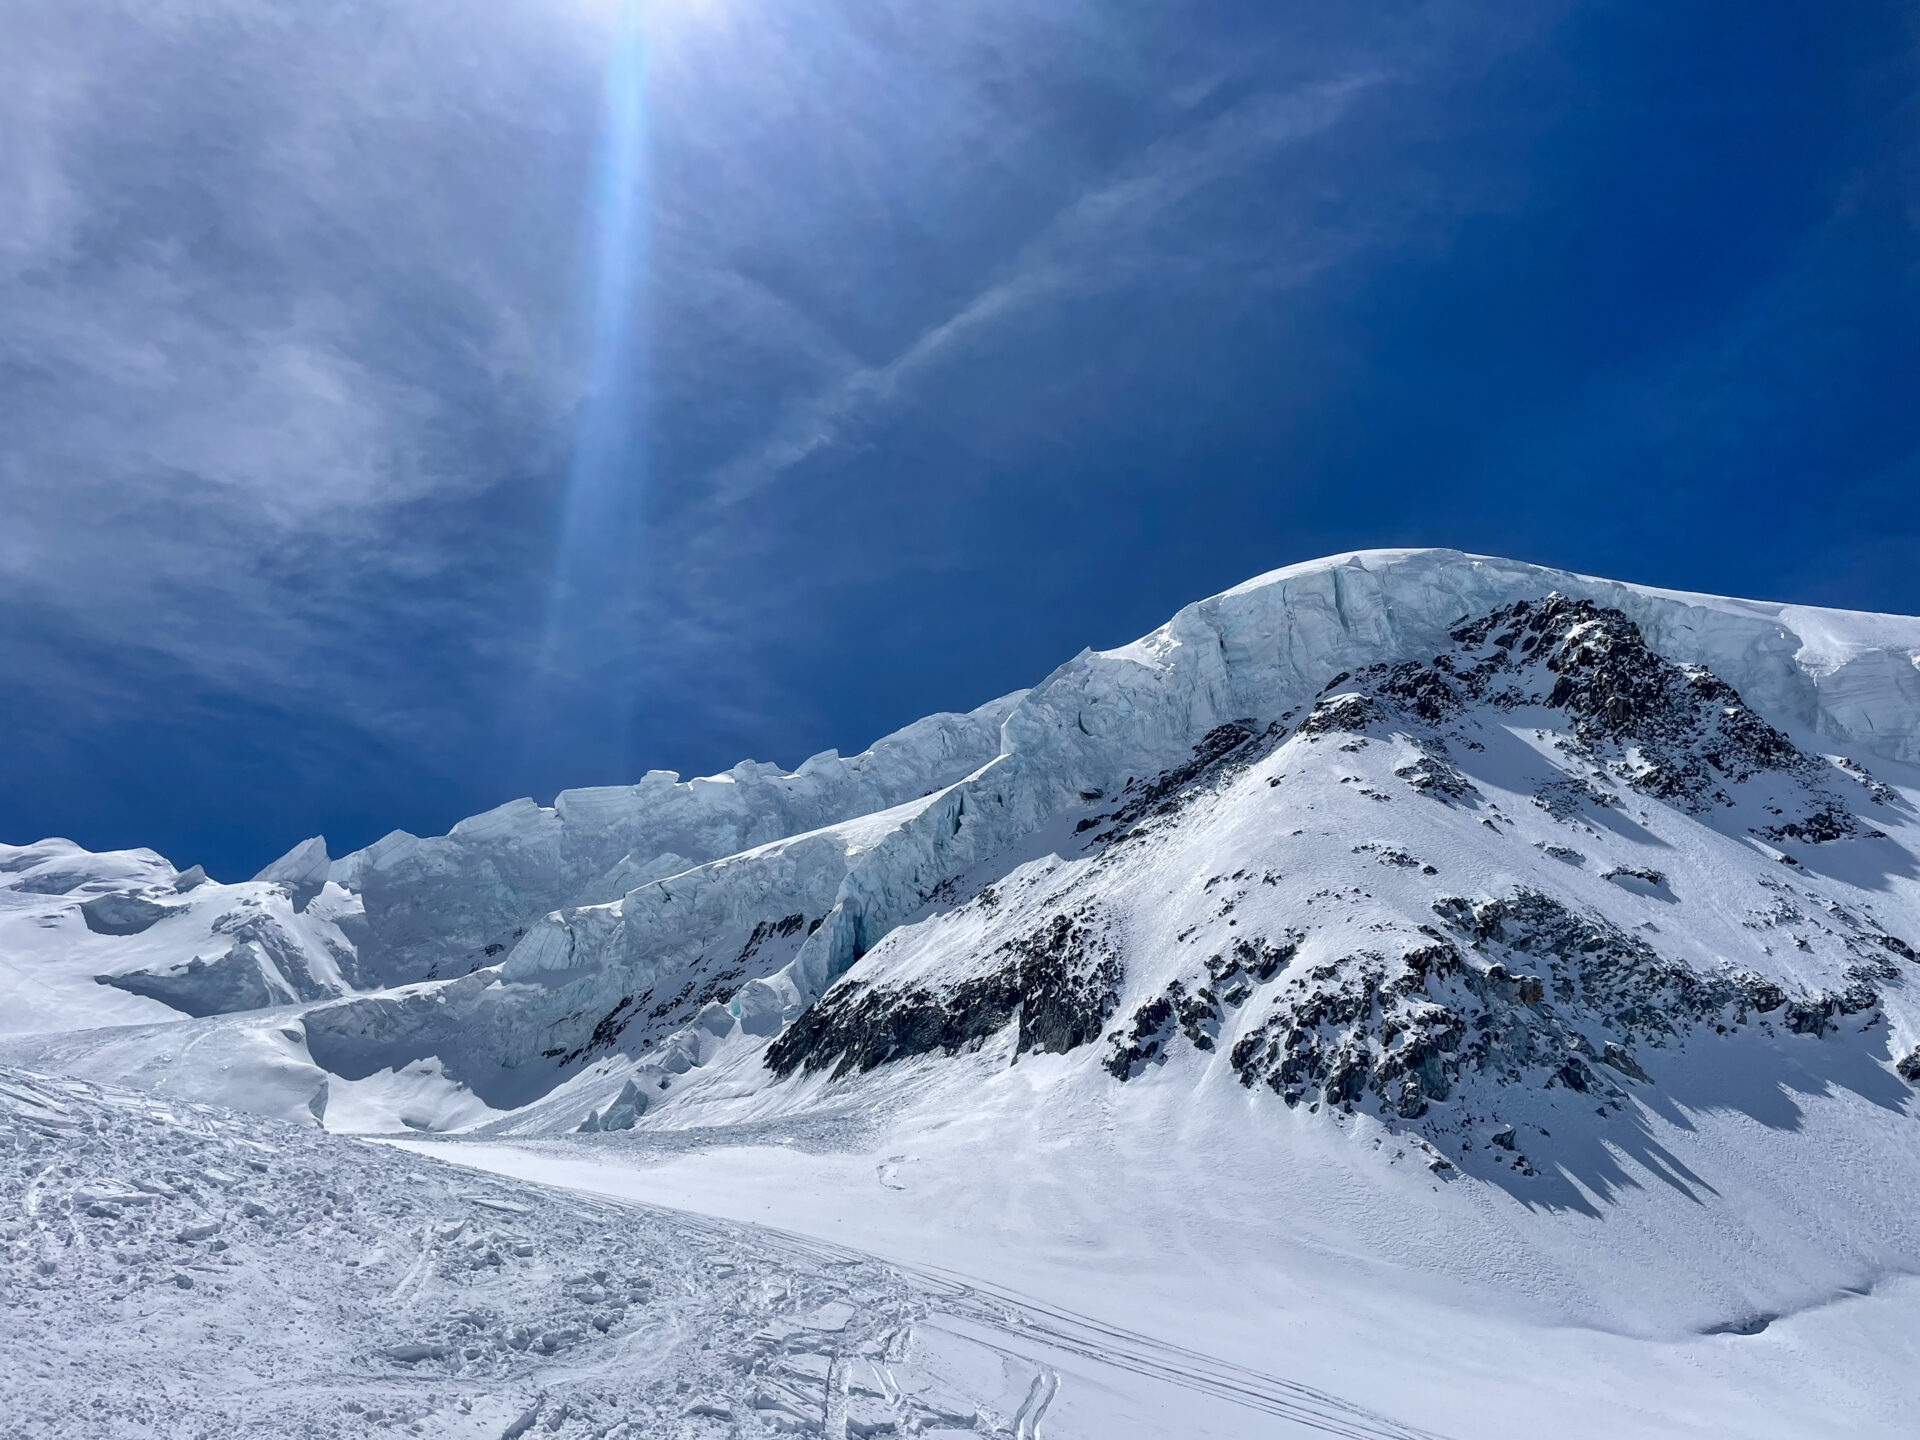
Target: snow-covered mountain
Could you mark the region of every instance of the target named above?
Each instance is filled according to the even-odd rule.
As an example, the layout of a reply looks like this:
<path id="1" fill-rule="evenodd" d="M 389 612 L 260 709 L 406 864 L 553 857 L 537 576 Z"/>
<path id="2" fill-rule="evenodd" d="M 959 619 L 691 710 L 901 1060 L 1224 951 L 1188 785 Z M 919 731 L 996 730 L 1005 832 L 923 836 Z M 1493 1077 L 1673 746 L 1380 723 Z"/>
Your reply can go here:
<path id="1" fill-rule="evenodd" d="M 69 841 L 53 839 L 26 846 L 0 845 L 0 974 L 6 975 L 6 1009 L 0 1013 L 0 1033 L 47 1032 L 145 1019 L 246 1010 L 348 993 L 361 978 L 353 938 L 363 931 L 360 898 L 334 885 L 281 884 L 271 869 L 256 881 L 230 885 L 210 881 L 198 865 L 181 872 L 149 849 L 91 854 Z M 125 995 L 102 994 L 102 985 Z"/>
<path id="2" fill-rule="evenodd" d="M 1191 606 L 1133 645 L 1077 656 L 1026 693 L 912 726 L 857 757 L 564 794 L 549 808 L 516 801 L 429 841 L 397 835 L 336 861 L 310 841 L 248 884 L 218 887 L 142 851 L 93 858 L 60 841 L 0 852 L 0 951 L 24 1004 L 3 1055 L 17 1063 L 352 1131 L 437 1133 L 452 1157 L 547 1176 L 581 1156 L 653 1168 L 650 1195 L 749 1209 L 763 1196 L 801 1229 L 852 1214 L 841 1156 L 863 1157 L 866 1221 L 922 1261 L 927 1227 L 989 1248 L 1017 1233 L 1068 1254 L 1078 1233 L 1184 1296 L 1242 1241 L 1254 1270 L 1311 1253 L 1394 1270 L 1393 1293 L 1498 1293 L 1554 1323 L 1644 1339 L 1772 1334 L 1855 1295 L 1894 1305 L 1907 1339 L 1857 1358 L 1855 1424 L 1870 1429 L 1915 1396 L 1891 1375 L 1916 1343 L 1920 1160 L 1920 621 L 1661 591 L 1447 551 L 1368 551 L 1283 569 Z M 1818 1433 L 1829 1398 L 1760 1406 L 1728 1433 Z M 1184 1276 L 1162 1274 L 1165 1244 L 1197 1254 Z M 1711 1349 L 1698 1364 L 1724 1377 L 1748 1362 Z"/>

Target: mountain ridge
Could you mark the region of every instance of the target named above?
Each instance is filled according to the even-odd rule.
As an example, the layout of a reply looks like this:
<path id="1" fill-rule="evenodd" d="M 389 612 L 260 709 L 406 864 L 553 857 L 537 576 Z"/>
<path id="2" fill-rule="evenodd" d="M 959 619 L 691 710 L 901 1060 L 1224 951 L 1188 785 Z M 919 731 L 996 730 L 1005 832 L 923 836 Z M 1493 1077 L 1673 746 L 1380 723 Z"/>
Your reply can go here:
<path id="1" fill-rule="evenodd" d="M 350 942 L 354 995 L 280 994 L 301 1004 L 297 1024 L 279 1027 L 272 1065 L 312 1065 L 316 1096 L 381 1075 L 437 1065 L 470 1119 L 585 1090 L 636 1114 L 737 1036 L 764 1043 L 796 1023 L 865 954 L 972 870 L 1009 860 L 1065 824 L 1111 841 L 1118 821 L 1100 819 L 1100 802 L 1133 788 L 1136 808 L 1220 762 L 1208 747 L 1285 743 L 1274 717 L 1302 715 L 1300 729 L 1364 734 L 1383 704 L 1429 728 L 1465 681 L 1436 658 L 1471 641 L 1485 656 L 1516 606 L 1563 631 L 1606 610 L 1633 632 L 1633 675 L 1614 664 L 1585 695 L 1534 696 L 1582 727 L 1607 726 L 1606 706 L 1649 705 L 1677 686 L 1699 708 L 1721 708 L 1711 757 L 1744 747 L 1759 766 L 1820 777 L 1821 802 L 1771 816 L 1772 841 L 1818 843 L 1864 833 L 1828 780 L 1883 806 L 1895 792 L 1858 759 L 1815 760 L 1775 725 L 1898 765 L 1917 750 L 1920 621 L 1653 590 L 1454 551 L 1359 551 L 1274 571 L 1188 606 L 1139 641 L 1074 657 L 1036 685 L 966 714 L 928 717 L 850 761 L 818 755 L 790 773 L 745 761 L 726 775 L 683 782 L 657 771 L 635 786 L 564 792 L 550 808 L 519 800 L 463 822 L 439 841 L 393 836 L 336 861 L 309 840 L 253 882 L 286 889 L 296 928 L 314 904 Z M 1405 761 L 1408 784 L 1452 802 L 1462 777 L 1442 745 Z M 165 998 L 167 984 L 209 986 L 210 963 L 113 977 L 112 984 Z M 1712 765 L 1691 751 L 1660 799 L 1693 804 Z M 583 1083 L 581 1070 L 646 1052 L 651 1096 L 631 1072 Z M 1576 810 L 1597 794 L 1587 779 L 1563 775 L 1545 803 Z M 379 981 L 383 956 L 406 955 L 400 986 Z M 715 850 L 758 833 L 760 843 L 701 861 L 681 851 Z M 471 949 L 471 939 L 510 923 L 518 938 Z M 436 980 L 435 967 L 454 954 L 469 974 Z M 1373 695 L 1340 687 L 1358 672 L 1374 676 Z M 536 915 L 559 886 L 577 897 Z M 1135 1045 L 1159 1044 L 1139 1015 Z"/>

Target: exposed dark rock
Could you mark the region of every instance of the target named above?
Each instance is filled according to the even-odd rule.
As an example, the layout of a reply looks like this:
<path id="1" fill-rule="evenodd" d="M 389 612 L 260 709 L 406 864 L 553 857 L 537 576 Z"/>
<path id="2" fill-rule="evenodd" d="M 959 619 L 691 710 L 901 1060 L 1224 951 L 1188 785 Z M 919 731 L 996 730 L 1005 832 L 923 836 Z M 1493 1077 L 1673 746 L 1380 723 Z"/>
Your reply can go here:
<path id="1" fill-rule="evenodd" d="M 636 996 L 630 995 L 621 998 L 596 1024 L 588 1041 L 574 1050 L 552 1049 L 543 1053 L 549 1058 L 558 1058 L 563 1066 L 571 1064 L 589 1054 L 611 1048 L 638 1013 L 632 1009 Z"/>
<path id="2" fill-rule="evenodd" d="M 1094 840 L 1105 843 L 1124 839 L 1149 827 L 1150 821 L 1177 813 L 1197 796 L 1224 783 L 1268 752 L 1281 736 L 1280 721 L 1260 732 L 1255 721 L 1247 720 L 1214 727 L 1193 750 L 1193 759 L 1145 781 L 1129 780 L 1121 793 L 1121 804 L 1115 811 L 1083 820 L 1076 827 L 1076 833 L 1105 826 Z M 1270 743 L 1263 746 L 1250 743 L 1261 737 Z"/>
<path id="3" fill-rule="evenodd" d="M 1109 1035 L 1114 1050 L 1102 1063 L 1109 1073 L 1124 1081 L 1139 1073 L 1144 1066 L 1163 1058 L 1166 1043 L 1174 1033 L 1175 1011 L 1172 995 L 1162 995 L 1144 1004 L 1135 1011 L 1130 1029 Z"/>
<path id="4" fill-rule="evenodd" d="M 1648 868 L 1622 867 L 1612 868 L 1603 873 L 1603 878 L 1610 881 L 1618 881 L 1624 878 L 1634 880 L 1654 888 L 1664 888 L 1668 882 L 1664 872 Z"/>
<path id="5" fill-rule="evenodd" d="M 1866 788 L 1874 804 L 1886 805 L 1901 803 L 1899 795 L 1892 787 L 1878 780 L 1860 763 L 1850 758 L 1841 758 L 1836 763 L 1838 767 Z"/>
<path id="6" fill-rule="evenodd" d="M 1296 954 L 1305 935 L 1291 932 L 1275 944 L 1261 937 L 1245 937 L 1236 939 L 1226 959 L 1218 954 L 1208 957 L 1207 970 L 1216 986 L 1229 987 L 1239 974 L 1261 983 L 1269 982 Z"/>
<path id="7" fill-rule="evenodd" d="M 886 1062 L 939 1051 L 950 1056 L 980 1043 L 1018 1017 L 1015 1053 L 1069 1051 L 1096 1039 L 1117 1002 L 1122 971 L 1102 933 L 1086 915 L 1061 915 L 1029 936 L 1005 943 L 996 954 L 1004 962 L 988 973 L 959 980 L 945 987 L 873 985 L 851 978 L 841 980 L 769 1045 L 764 1062 L 777 1076 L 832 1067 L 835 1076 L 866 1072 Z"/>
<path id="8" fill-rule="evenodd" d="M 1536 787 L 1533 796 L 1534 803 L 1544 809 L 1555 818 L 1564 821 L 1576 818 L 1587 805 L 1602 809 L 1614 806 L 1618 803 L 1615 797 L 1597 788 L 1587 780 L 1576 778 L 1567 778 L 1543 783 Z"/>
<path id="9" fill-rule="evenodd" d="M 1604 1062 L 1614 1069 L 1641 1083 L 1651 1083 L 1650 1078 L 1627 1049 L 1615 1042 L 1609 1040 L 1605 1045 L 1603 1057 Z"/>
<path id="10" fill-rule="evenodd" d="M 183 913 L 183 907 L 162 905 L 138 895 L 123 893 L 111 893 L 94 897 L 82 903 L 80 909 L 87 928 L 94 933 L 112 936 L 127 936 L 141 933 L 169 915 Z"/>
<path id="11" fill-rule="evenodd" d="M 1196 1049 L 1211 1052 L 1224 1013 L 1218 997 L 1210 987 L 1202 987 L 1189 995 L 1176 980 L 1173 1004 L 1181 1032 Z"/>
<path id="12" fill-rule="evenodd" d="M 1571 733 L 1562 748 L 1631 788 L 1697 813 L 1733 803 L 1726 789 L 1766 772 L 1792 777 L 1808 791 L 1807 808 L 1760 833 L 1814 844 L 1869 833 L 1825 785 L 1834 767 L 1801 751 L 1707 668 L 1671 662 L 1648 646 L 1636 625 L 1619 611 L 1555 594 L 1537 602 L 1519 601 L 1450 632 L 1460 650 L 1427 661 L 1380 665 L 1341 678 L 1348 690 L 1318 702 L 1299 730 L 1310 737 L 1335 731 L 1359 734 L 1395 722 L 1433 728 L 1452 720 L 1473 703 L 1509 709 L 1538 705 L 1567 715 Z M 1559 819 L 1573 819 L 1584 805 L 1615 806 L 1619 800 L 1585 778 L 1569 777 L 1542 785 L 1535 800 Z"/>
<path id="13" fill-rule="evenodd" d="M 1836 802 L 1818 807 L 1802 817 L 1771 826 L 1755 829 L 1754 834 L 1773 843 L 1795 840 L 1810 844 L 1820 844 L 1860 834 L 1860 827 L 1852 815 Z"/>
<path id="14" fill-rule="evenodd" d="M 1647 793 L 1697 809 L 1713 802 L 1724 780 L 1740 781 L 1763 770 L 1787 770 L 1817 781 L 1820 767 L 1750 709 L 1733 688 L 1702 667 L 1678 665 L 1648 648 L 1637 626 L 1617 611 L 1553 594 L 1540 603 L 1518 602 L 1452 633 L 1465 649 L 1486 646 L 1488 636 L 1506 626 L 1519 626 L 1540 638 L 1539 648 L 1524 660 L 1481 654 L 1477 668 L 1491 676 L 1539 668 L 1553 678 L 1544 704 L 1570 715 L 1577 739 L 1596 752 L 1631 744 L 1639 751 L 1639 764 L 1621 777 Z"/>
<path id="15" fill-rule="evenodd" d="M 1379 864 L 1397 868 L 1423 868 L 1423 862 L 1404 851 L 1394 847 L 1384 847 L 1370 842 L 1352 846 L 1353 854 L 1372 853 Z M 1438 873 L 1430 866 L 1424 866 L 1426 873 Z"/>
<path id="16" fill-rule="evenodd" d="M 1629 1046 L 1667 1046 L 1698 1027 L 1766 1023 L 1775 1012 L 1788 1032 L 1819 1036 L 1845 1016 L 1871 1010 L 1879 995 L 1859 969 L 1841 992 L 1791 996 L 1760 977 L 1731 973 L 1708 977 L 1658 955 L 1649 945 L 1597 916 L 1578 914 L 1540 892 L 1524 891 L 1478 904 L 1452 896 L 1434 907 L 1468 949 L 1436 932 L 1395 959 L 1381 952 L 1360 952 L 1308 968 L 1287 982 L 1268 1016 L 1235 1044 L 1229 1058 L 1244 1085 L 1263 1083 L 1292 1104 L 1311 1099 L 1352 1107 L 1372 1095 L 1384 1112 L 1411 1121 L 1451 1095 L 1464 1073 L 1489 1073 L 1504 1080 L 1611 1098 L 1620 1092 L 1590 1061 L 1644 1084 L 1649 1079 Z M 1508 965 L 1516 959 L 1538 964 L 1545 975 L 1516 974 Z"/>
<path id="17" fill-rule="evenodd" d="M 1477 788 L 1457 769 L 1446 761 L 1432 755 L 1422 755 L 1418 759 L 1396 767 L 1394 773 L 1417 792 L 1445 801 L 1458 800 L 1477 793 Z"/>
<path id="18" fill-rule="evenodd" d="M 1674 897 L 1668 887 L 1667 878 L 1663 872 L 1649 868 L 1615 867 L 1603 873 L 1602 878 L 1628 891 L 1671 901 Z"/>
<path id="19" fill-rule="evenodd" d="M 1134 1012 L 1130 1028 L 1113 1031 L 1107 1038 L 1113 1050 L 1102 1064 L 1117 1078 L 1125 1081 L 1140 1073 L 1143 1068 L 1164 1058 L 1166 1046 L 1180 1033 L 1199 1051 L 1213 1051 L 1224 1016 L 1247 1002 L 1257 986 L 1270 982 L 1296 954 L 1304 936 L 1293 932 L 1274 945 L 1263 937 L 1244 937 L 1236 940 L 1227 954 L 1215 953 L 1205 963 L 1210 981 L 1190 993 L 1186 985 L 1177 980 Z"/>
<path id="20" fill-rule="evenodd" d="M 777 920 L 763 921 L 757 923 L 736 960 L 736 965 L 745 965 L 768 940 L 796 935 L 807 923 L 806 915 L 796 912 Z"/>
<path id="21" fill-rule="evenodd" d="M 1301 722 L 1296 733 L 1314 739 L 1328 734 L 1363 731 L 1378 717 L 1378 711 L 1373 700 L 1365 694 L 1346 693 L 1319 701 Z"/>
<path id="22" fill-rule="evenodd" d="M 1845 989 L 1837 993 L 1825 993 L 1789 1001 L 1783 1012 L 1783 1023 L 1794 1033 L 1820 1036 L 1835 1028 L 1839 1019 L 1873 1010 L 1880 1000 L 1877 991 L 1863 976 L 1856 975 Z"/>
<path id="23" fill-rule="evenodd" d="M 1454 947 L 1444 943 L 1410 950 L 1396 966 L 1375 952 L 1315 967 L 1289 981 L 1272 1014 L 1235 1045 L 1229 1059 L 1244 1085 L 1262 1081 L 1293 1105 L 1312 1094 L 1333 1104 L 1352 1104 L 1372 1089 L 1388 1109 L 1408 1119 L 1424 1113 L 1429 1099 L 1445 1098 L 1453 1083 L 1443 1060 L 1468 1038 L 1459 1014 L 1425 997 L 1424 988 L 1428 975 L 1453 975 L 1461 966 Z"/>

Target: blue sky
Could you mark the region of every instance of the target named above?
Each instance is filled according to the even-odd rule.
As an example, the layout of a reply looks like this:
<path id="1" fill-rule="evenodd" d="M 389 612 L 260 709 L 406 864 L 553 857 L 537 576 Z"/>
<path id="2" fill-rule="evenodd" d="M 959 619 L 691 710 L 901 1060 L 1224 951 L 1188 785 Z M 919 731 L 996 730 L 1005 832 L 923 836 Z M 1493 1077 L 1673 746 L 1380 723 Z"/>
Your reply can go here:
<path id="1" fill-rule="evenodd" d="M 1356 545 L 1447 544 L 1672 586 L 1920 613 L 1920 33 L 1910 4 L 1127 3 L 1123 0 L 712 0 L 103 5 L 14 0 L 0 74 L 0 839 L 62 834 L 95 848 L 141 844 L 234 878 L 317 831 L 340 853 L 396 826 L 426 833 L 513 796 L 860 746 L 927 711 L 975 705 L 1260 570 Z"/>

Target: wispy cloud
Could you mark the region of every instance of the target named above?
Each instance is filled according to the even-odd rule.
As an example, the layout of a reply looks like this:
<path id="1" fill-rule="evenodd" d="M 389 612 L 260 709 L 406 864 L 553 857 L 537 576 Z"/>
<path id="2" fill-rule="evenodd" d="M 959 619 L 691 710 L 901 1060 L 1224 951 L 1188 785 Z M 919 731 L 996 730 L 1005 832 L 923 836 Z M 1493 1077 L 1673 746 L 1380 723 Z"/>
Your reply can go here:
<path id="1" fill-rule="evenodd" d="M 315 691 L 379 712 L 338 678 L 372 608 L 436 607 L 418 581 L 458 562 L 439 527 L 401 521 L 424 506 L 464 505 L 544 460 L 553 419 L 569 402 L 564 272 L 543 282 L 538 271 L 570 224 L 487 210 L 494 185 L 529 179 L 541 137 L 591 129 L 593 114 L 549 88 L 588 53 L 591 35 L 542 41 L 532 10 L 504 7 L 478 32 L 460 7 L 425 4 L 382 24 L 346 25 L 274 4 L 167 4 L 135 15 L 64 6 L 13 11 L 0 67 L 0 230 L 0 494 L 8 519 L 0 546 L 0 599 L 52 608 L 100 643 L 148 646 L 226 685 Z M 506 127 L 505 140 L 474 150 L 475 123 Z"/>
<path id="2" fill-rule="evenodd" d="M 504 760 L 495 718 L 530 680 L 594 333 L 583 303 L 604 62 L 619 0 L 411 0 L 405 5 L 176 0 L 137 6 L 26 1 L 9 6 L 0 66 L 0 640 L 0 752 L 42 757 L 0 797 L 0 816 L 65 804 L 111 756 L 144 755 L 188 810 L 250 732 L 283 769 L 289 817 L 334 799 L 373 828 L 435 767 L 477 808 L 510 791 L 850 743 L 926 707 L 971 700 L 1133 620 L 1307 547 L 1438 536 L 1544 552 L 1538 476 L 1606 473 L 1609 488 L 1683 457 L 1696 476 L 1780 464 L 1762 409 L 1808 413 L 1800 454 L 1823 475 L 1856 451 L 1895 489 L 1912 446 L 1887 398 L 1908 369 L 1911 218 L 1883 111 L 1914 63 L 1898 23 L 1845 22 L 1859 54 L 1879 57 L 1871 104 L 1846 63 L 1798 53 L 1805 21 L 1696 8 L 1447 0 L 1392 6 L 1117 6 L 1102 0 L 836 0 L 647 6 L 651 248 L 633 309 L 649 323 L 627 417 L 646 440 L 644 515 L 586 527 L 609 592 L 585 595 L 587 656 L 558 688 L 538 774 Z M 1837 193 L 1856 211 L 1790 275 L 1782 237 Z M 1783 296 L 1748 330 L 1725 318 L 1778 271 Z M 1557 559 L 1604 569 L 1588 519 Z M 1861 341 L 1844 369 L 1825 362 L 1842 312 Z M 1670 443 L 1674 414 L 1708 415 L 1689 447 Z M 1761 386 L 1743 356 L 1798 357 Z M 101 812 L 137 808 L 100 781 Z"/>
<path id="3" fill-rule="evenodd" d="M 1381 81 L 1379 74 L 1356 74 L 1281 95 L 1258 95 L 1180 133 L 1155 138 L 1092 186 L 1069 198 L 1039 234 L 1023 245 L 988 284 L 882 364 L 849 366 L 827 386 L 790 407 L 769 437 L 712 472 L 707 497 L 722 506 L 742 502 L 885 407 L 907 385 L 950 356 L 1038 306 L 1161 278 L 1207 248 L 1207 237 L 1177 234 L 1181 202 L 1271 159 L 1275 152 L 1334 127 L 1360 95 Z M 1340 236 L 1304 232 L 1269 238 L 1257 250 L 1263 283 L 1298 283 L 1340 256 Z"/>

